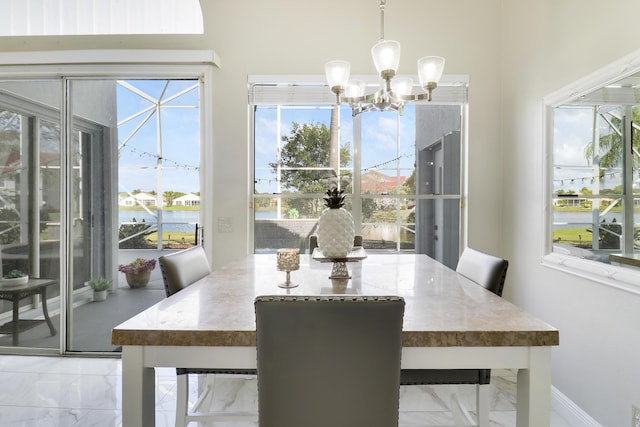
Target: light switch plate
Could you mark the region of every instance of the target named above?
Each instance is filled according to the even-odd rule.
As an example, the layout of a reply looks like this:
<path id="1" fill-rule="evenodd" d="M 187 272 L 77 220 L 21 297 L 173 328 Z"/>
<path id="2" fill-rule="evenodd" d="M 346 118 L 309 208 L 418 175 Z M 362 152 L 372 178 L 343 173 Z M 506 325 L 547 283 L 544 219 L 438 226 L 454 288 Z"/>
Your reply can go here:
<path id="1" fill-rule="evenodd" d="M 231 217 L 219 217 L 218 220 L 217 224 L 217 228 L 219 233 L 232 233 L 233 231 L 233 222 Z"/>

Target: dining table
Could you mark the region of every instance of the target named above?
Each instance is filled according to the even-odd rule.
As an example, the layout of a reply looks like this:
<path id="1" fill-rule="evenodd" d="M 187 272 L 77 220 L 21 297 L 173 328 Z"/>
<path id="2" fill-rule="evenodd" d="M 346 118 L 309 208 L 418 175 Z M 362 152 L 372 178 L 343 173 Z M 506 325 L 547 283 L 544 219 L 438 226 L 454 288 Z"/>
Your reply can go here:
<path id="1" fill-rule="evenodd" d="M 517 372 L 516 426 L 521 427 L 549 427 L 551 406 L 551 353 L 553 346 L 559 345 L 559 330 L 426 255 L 405 253 L 370 253 L 363 259 L 347 263 L 350 278 L 330 279 L 332 263 L 321 262 L 306 253 L 300 256 L 299 269 L 291 272 L 290 278 L 295 287 L 281 288 L 286 272 L 278 271 L 275 253 L 249 255 L 217 269 L 199 281 L 129 319 L 112 330 L 112 344 L 122 346 L 122 403 L 123 425 L 129 427 L 155 425 L 155 367 L 256 369 L 256 333 L 254 299 L 262 295 L 335 295 L 340 298 L 351 295 L 376 296 L 396 295 L 405 299 L 402 339 L 402 369 L 511 369 Z M 508 281 L 506 286 L 518 286 Z"/>

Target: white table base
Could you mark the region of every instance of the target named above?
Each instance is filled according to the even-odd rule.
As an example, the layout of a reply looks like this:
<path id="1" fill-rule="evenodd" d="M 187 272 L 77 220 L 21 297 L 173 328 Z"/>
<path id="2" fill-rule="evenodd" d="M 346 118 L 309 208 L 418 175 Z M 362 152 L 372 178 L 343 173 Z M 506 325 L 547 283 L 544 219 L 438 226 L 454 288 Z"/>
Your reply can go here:
<path id="1" fill-rule="evenodd" d="M 505 347 L 404 347 L 402 355 L 402 368 L 411 369 L 425 368 L 434 369 L 466 368 L 517 369 L 517 427 L 546 427 L 550 425 L 551 357 L 551 347 L 544 346 L 530 347 Z M 138 426 L 142 427 L 155 425 L 155 382 L 154 367 L 185 367 L 256 369 L 256 347 L 146 346 L 123 346 L 122 358 L 123 404 L 123 425 L 130 427 Z"/>

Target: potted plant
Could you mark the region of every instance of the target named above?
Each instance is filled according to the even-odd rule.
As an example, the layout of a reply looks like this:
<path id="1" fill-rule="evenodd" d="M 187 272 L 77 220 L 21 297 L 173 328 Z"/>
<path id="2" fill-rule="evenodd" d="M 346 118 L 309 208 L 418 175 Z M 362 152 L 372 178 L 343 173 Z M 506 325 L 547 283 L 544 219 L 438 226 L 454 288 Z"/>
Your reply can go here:
<path id="1" fill-rule="evenodd" d="M 149 259 L 137 258 L 137 259 L 126 264 L 120 264 L 118 270 L 125 274 L 127 282 L 131 288 L 145 287 L 149 281 L 151 272 L 156 266 L 156 259 Z"/>
<path id="2" fill-rule="evenodd" d="M 107 295 L 107 290 L 110 288 L 112 281 L 107 279 L 103 277 L 96 277 L 88 281 L 88 285 L 93 289 L 93 301 L 102 301 L 106 299 Z"/>
<path id="3" fill-rule="evenodd" d="M 18 269 L 13 269 L 4 275 L 2 281 L 4 285 L 19 285 L 28 283 L 29 276 L 25 273 Z"/>

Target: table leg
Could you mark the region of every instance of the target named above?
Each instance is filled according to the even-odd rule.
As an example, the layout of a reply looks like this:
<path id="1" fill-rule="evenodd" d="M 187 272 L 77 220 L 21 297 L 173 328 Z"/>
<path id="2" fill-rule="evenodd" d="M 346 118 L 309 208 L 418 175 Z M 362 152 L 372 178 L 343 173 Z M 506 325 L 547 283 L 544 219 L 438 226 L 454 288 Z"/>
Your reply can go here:
<path id="1" fill-rule="evenodd" d="M 40 292 L 41 297 L 41 301 L 43 313 L 48 326 L 49 326 L 50 332 L 52 336 L 56 335 L 57 332 L 49 316 L 47 306 L 46 287 L 43 287 Z"/>
<path id="2" fill-rule="evenodd" d="M 12 342 L 13 346 L 18 346 L 19 344 L 19 298 L 14 296 L 12 301 L 13 307 L 13 311 L 12 334 Z"/>
<path id="3" fill-rule="evenodd" d="M 122 352 L 122 417 L 123 426 L 132 427 L 146 427 L 155 425 L 155 373 L 154 368 L 144 367 L 144 352 L 142 346 L 128 346 L 124 345 Z"/>
<path id="4" fill-rule="evenodd" d="M 529 350 L 529 369 L 519 369 L 517 377 L 517 419 L 516 423 L 517 427 L 548 427 L 550 424 L 550 415 L 551 407 L 550 403 L 551 395 L 551 348 L 542 346 L 540 347 L 531 347 Z"/>

